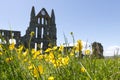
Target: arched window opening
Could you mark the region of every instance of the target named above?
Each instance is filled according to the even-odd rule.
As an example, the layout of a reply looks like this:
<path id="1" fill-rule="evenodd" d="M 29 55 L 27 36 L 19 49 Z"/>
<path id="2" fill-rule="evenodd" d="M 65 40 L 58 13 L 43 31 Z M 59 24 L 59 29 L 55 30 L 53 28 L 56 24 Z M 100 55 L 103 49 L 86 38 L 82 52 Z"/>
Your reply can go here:
<path id="1" fill-rule="evenodd" d="M 44 28 L 42 28 L 41 31 L 41 38 L 43 38 L 44 32 Z"/>
<path id="2" fill-rule="evenodd" d="M 40 24 L 40 18 L 38 18 L 38 24 Z"/>
<path id="3" fill-rule="evenodd" d="M 40 47 L 42 50 L 43 46 L 43 42 L 42 41 Z"/>
<path id="4" fill-rule="evenodd" d="M 45 21 L 45 25 L 47 25 L 48 24 L 46 19 Z"/>
<path id="5" fill-rule="evenodd" d="M 0 44 L 2 44 L 2 40 L 0 38 Z"/>
<path id="6" fill-rule="evenodd" d="M 44 18 L 42 18 L 42 24 L 44 24 Z"/>
<path id="7" fill-rule="evenodd" d="M 38 27 L 36 27 L 36 32 L 35 30 L 36 34 L 35 32 L 35 37 L 38 38 Z"/>
<path id="8" fill-rule="evenodd" d="M 37 43 L 35 43 L 35 47 L 34 47 L 36 51 L 37 49 Z"/>
<path id="9" fill-rule="evenodd" d="M 2 36 L 4 36 L 4 32 L 2 32 Z"/>

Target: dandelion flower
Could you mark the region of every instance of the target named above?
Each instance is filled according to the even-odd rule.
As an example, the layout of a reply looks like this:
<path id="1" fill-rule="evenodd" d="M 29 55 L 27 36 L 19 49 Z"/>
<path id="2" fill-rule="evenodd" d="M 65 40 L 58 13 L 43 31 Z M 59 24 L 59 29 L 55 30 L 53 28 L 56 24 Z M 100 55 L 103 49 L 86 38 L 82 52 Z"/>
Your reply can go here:
<path id="1" fill-rule="evenodd" d="M 33 71 L 34 77 L 39 77 L 39 74 L 43 74 L 43 68 L 40 64 L 36 69 L 35 67 Z"/>
<path id="2" fill-rule="evenodd" d="M 83 67 L 81 67 L 81 72 L 85 72 L 85 68 Z"/>
<path id="3" fill-rule="evenodd" d="M 49 52 L 53 49 L 49 48 L 48 48 L 44 51 L 47 52 Z"/>
<path id="4" fill-rule="evenodd" d="M 92 52 L 88 49 L 86 51 L 85 49 L 85 54 L 88 55 Z"/>
<path id="5" fill-rule="evenodd" d="M 59 50 L 60 51 L 62 52 L 64 50 L 64 46 L 62 45 L 60 45 Z"/>
<path id="6" fill-rule="evenodd" d="M 0 55 L 2 55 L 2 52 L 0 52 Z"/>
<path id="7" fill-rule="evenodd" d="M 54 45 L 53 50 L 56 50 L 57 48 L 57 46 L 55 46 Z"/>
<path id="8" fill-rule="evenodd" d="M 34 31 L 33 30 L 30 34 L 31 38 L 34 34 Z"/>
<path id="9" fill-rule="evenodd" d="M 76 48 L 76 52 L 80 52 L 82 50 L 83 46 L 82 42 L 83 41 L 79 40 L 77 42 Z"/>
<path id="10" fill-rule="evenodd" d="M 54 80 L 54 78 L 55 77 L 52 76 L 48 77 L 48 80 Z"/>
<path id="11" fill-rule="evenodd" d="M 13 58 L 11 56 L 10 58 L 6 58 L 5 60 L 7 63 L 10 62 Z"/>
<path id="12" fill-rule="evenodd" d="M 13 43 L 9 45 L 9 50 L 13 50 L 15 48 L 15 44 Z"/>

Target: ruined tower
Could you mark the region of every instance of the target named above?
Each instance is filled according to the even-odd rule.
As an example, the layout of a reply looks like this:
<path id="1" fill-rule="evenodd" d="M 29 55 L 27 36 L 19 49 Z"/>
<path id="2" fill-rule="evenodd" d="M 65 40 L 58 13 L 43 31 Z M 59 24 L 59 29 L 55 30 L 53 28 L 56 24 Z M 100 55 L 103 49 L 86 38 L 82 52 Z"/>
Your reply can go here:
<path id="1" fill-rule="evenodd" d="M 26 46 L 24 47 L 29 47 L 29 40 L 30 42 L 30 49 L 31 48 L 35 48 L 39 49 L 40 48 L 44 50 L 47 49 L 49 44 L 56 45 L 57 36 L 56 29 L 55 17 L 54 10 L 51 11 L 51 16 L 48 14 L 45 8 L 42 8 L 38 14 L 36 15 L 34 6 L 33 6 L 31 11 L 30 20 L 29 26 L 26 31 L 26 34 L 21 38 L 22 40 L 21 39 L 22 43 Z M 34 32 L 34 34 L 31 40 L 31 42 L 30 39 L 31 38 L 30 33 L 32 32 Z"/>

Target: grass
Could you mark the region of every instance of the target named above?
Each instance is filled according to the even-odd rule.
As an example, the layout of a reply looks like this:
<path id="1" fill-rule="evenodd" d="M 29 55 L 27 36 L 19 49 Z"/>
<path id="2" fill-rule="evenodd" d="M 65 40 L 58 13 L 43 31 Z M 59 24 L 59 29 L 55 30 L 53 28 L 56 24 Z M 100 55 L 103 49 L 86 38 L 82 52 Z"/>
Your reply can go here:
<path id="1" fill-rule="evenodd" d="M 78 56 L 77 58 L 75 54 L 76 53 L 77 53 L 81 54 L 82 46 L 82 44 L 80 40 L 76 43 L 78 44 L 72 48 L 74 49 L 64 51 L 64 46 L 56 47 L 58 46 L 51 47 L 46 50 L 45 51 L 43 55 L 41 50 L 29 49 L 25 49 L 23 44 L 16 48 L 14 43 L 10 44 L 0 44 L 0 80 L 119 80 L 120 78 L 120 59 L 119 57 L 100 59 L 98 59 L 94 57 L 91 58 L 90 55 L 90 51 L 87 50 L 85 56 L 82 58 Z M 89 53 L 87 53 L 88 51 Z"/>
<path id="2" fill-rule="evenodd" d="M 59 47 L 50 48 L 47 50 L 46 51 L 44 55 L 43 53 L 42 55 L 41 50 L 35 51 L 34 49 L 30 50 L 26 49 L 25 51 L 23 50 L 24 46 L 20 46 L 19 48 L 14 47 L 13 43 L 8 46 L 4 45 L 1 45 L 0 52 L 1 50 L 0 59 L 0 80 L 29 80 L 46 80 L 50 79 L 55 80 L 93 80 L 116 80 L 120 79 L 120 58 L 117 57 L 115 58 L 102 59 L 90 58 L 89 55 L 85 55 L 84 58 L 75 57 L 74 52 L 72 55 L 71 51 L 66 52 L 69 54 L 62 54 L 62 49 L 58 48 Z M 11 46 L 12 48 L 9 47 Z"/>

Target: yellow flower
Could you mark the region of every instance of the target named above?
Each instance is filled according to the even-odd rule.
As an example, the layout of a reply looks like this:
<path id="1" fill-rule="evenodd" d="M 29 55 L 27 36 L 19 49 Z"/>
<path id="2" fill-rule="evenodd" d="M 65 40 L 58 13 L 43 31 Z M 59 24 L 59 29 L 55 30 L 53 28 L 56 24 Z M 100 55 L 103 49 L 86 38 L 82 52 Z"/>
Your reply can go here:
<path id="1" fill-rule="evenodd" d="M 34 77 L 39 77 L 39 74 L 43 74 L 43 68 L 40 64 L 36 69 L 35 67 L 33 71 Z"/>
<path id="2" fill-rule="evenodd" d="M 0 55 L 2 55 L 2 52 L 0 50 Z"/>
<path id="3" fill-rule="evenodd" d="M 17 47 L 16 49 L 17 53 L 20 53 L 20 55 L 23 49 L 23 45 L 20 45 L 17 50 Z"/>
<path id="4" fill-rule="evenodd" d="M 31 38 L 34 34 L 34 31 L 33 30 L 30 34 Z"/>
<path id="5" fill-rule="evenodd" d="M 44 51 L 47 52 L 49 52 L 53 49 L 49 48 L 48 48 Z"/>
<path id="6" fill-rule="evenodd" d="M 0 48 L 2 51 L 2 45 L 0 43 Z"/>
<path id="7" fill-rule="evenodd" d="M 32 49 L 31 52 L 33 54 L 37 51 L 34 49 Z"/>
<path id="8" fill-rule="evenodd" d="M 81 67 L 81 72 L 85 72 L 85 68 L 83 67 Z"/>
<path id="9" fill-rule="evenodd" d="M 57 48 L 57 46 L 54 46 L 52 50 L 56 50 Z"/>
<path id="10" fill-rule="evenodd" d="M 15 44 L 13 43 L 9 45 L 9 50 L 13 50 L 15 48 Z"/>
<path id="11" fill-rule="evenodd" d="M 83 45 L 81 40 L 79 40 L 77 41 L 76 52 L 78 52 L 82 51 Z"/>
<path id="12" fill-rule="evenodd" d="M 40 50 L 39 50 L 35 52 L 32 59 L 36 59 L 41 53 Z"/>
<path id="13" fill-rule="evenodd" d="M 64 46 L 62 45 L 60 45 L 59 50 L 60 51 L 62 52 L 64 50 Z"/>
<path id="14" fill-rule="evenodd" d="M 49 60 L 50 60 L 54 59 L 54 55 L 51 51 L 49 54 Z"/>
<path id="15" fill-rule="evenodd" d="M 55 77 L 52 76 L 48 77 L 48 80 L 54 80 L 54 78 Z"/>
<path id="16" fill-rule="evenodd" d="M 11 56 L 10 58 L 6 58 L 5 60 L 7 63 L 10 62 L 13 58 Z"/>
<path id="17" fill-rule="evenodd" d="M 40 55 L 36 58 L 39 60 L 43 59 L 43 55 Z"/>
<path id="18" fill-rule="evenodd" d="M 40 53 L 41 55 L 40 50 L 39 50 L 35 52 L 35 55 L 40 55 Z"/>
<path id="19" fill-rule="evenodd" d="M 62 58 L 62 63 L 63 65 L 67 65 L 69 62 L 69 57 L 68 56 L 64 58 Z"/>
<path id="20" fill-rule="evenodd" d="M 74 53 L 72 52 L 71 51 L 70 56 L 74 56 Z"/>
<path id="21" fill-rule="evenodd" d="M 88 55 L 92 52 L 88 49 L 86 51 L 85 49 L 85 54 Z"/>
<path id="22" fill-rule="evenodd" d="M 29 70 L 33 69 L 34 65 L 32 64 L 31 63 L 28 67 Z"/>
<path id="23" fill-rule="evenodd" d="M 38 71 L 41 73 L 39 74 L 43 74 L 43 68 L 40 64 L 38 67 Z"/>
<path id="24" fill-rule="evenodd" d="M 61 60 L 57 60 L 53 63 L 54 67 L 58 67 L 62 66 L 61 62 L 59 61 Z"/>
<path id="25" fill-rule="evenodd" d="M 23 62 L 27 62 L 28 60 L 26 57 L 23 61 Z"/>
<path id="26" fill-rule="evenodd" d="M 28 53 L 28 49 L 26 49 L 26 50 L 23 54 L 24 57 L 26 57 Z"/>

